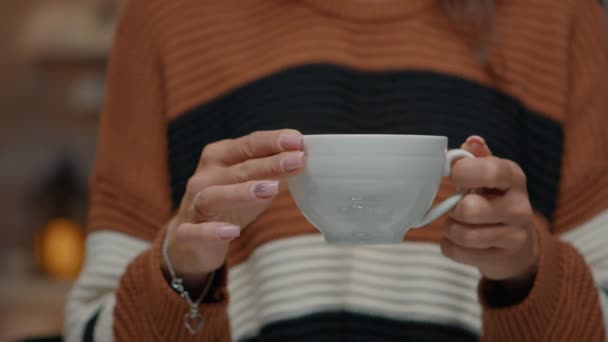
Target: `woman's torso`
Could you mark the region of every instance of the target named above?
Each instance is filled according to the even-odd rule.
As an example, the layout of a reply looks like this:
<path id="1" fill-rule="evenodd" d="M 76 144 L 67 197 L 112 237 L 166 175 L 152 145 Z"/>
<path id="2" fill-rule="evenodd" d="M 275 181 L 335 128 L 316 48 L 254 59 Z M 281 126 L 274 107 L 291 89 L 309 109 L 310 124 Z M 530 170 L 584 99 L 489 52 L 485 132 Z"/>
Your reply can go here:
<path id="1" fill-rule="evenodd" d="M 349 2 L 279 1 L 235 1 L 217 2 L 181 0 L 163 8 L 163 30 L 159 33 L 168 119 L 168 141 L 170 178 L 174 208 L 179 204 L 187 180 L 196 167 L 202 148 L 208 143 L 261 130 L 293 128 L 305 133 L 371 133 L 447 135 L 451 149 L 459 146 L 466 137 L 475 133 L 486 138 L 495 155 L 517 161 L 528 175 L 530 200 L 541 216 L 550 220 L 554 209 L 560 169 L 566 74 L 566 28 L 559 25 L 560 6 L 515 1 L 499 10 L 494 41 L 499 48 L 488 45 L 488 69 L 476 57 L 475 51 L 434 1 L 391 2 L 389 8 L 373 2 L 342 9 Z M 476 293 L 478 271 L 443 259 L 437 245 L 443 220 L 407 234 L 404 245 L 349 248 L 325 245 L 318 233 L 302 216 L 285 190 L 269 210 L 244 231 L 232 245 L 228 259 L 231 330 L 234 339 L 269 340 L 317 340 L 320 332 L 330 340 L 473 340 L 480 331 L 480 311 Z M 437 197 L 443 198 L 452 190 L 446 181 Z"/>

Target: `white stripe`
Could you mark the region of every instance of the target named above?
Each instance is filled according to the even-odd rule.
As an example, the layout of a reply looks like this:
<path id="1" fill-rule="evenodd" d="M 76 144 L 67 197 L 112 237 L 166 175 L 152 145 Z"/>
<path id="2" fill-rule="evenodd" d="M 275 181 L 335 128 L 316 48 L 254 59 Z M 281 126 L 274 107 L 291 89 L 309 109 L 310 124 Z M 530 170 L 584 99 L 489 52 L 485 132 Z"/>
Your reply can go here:
<path id="1" fill-rule="evenodd" d="M 590 220 L 576 228 L 563 233 L 561 236 L 564 240 L 571 242 L 574 246 L 581 247 L 590 241 L 597 240 L 598 236 L 601 240 L 606 240 L 605 234 L 608 223 L 608 210 L 604 210 Z"/>
<path id="2" fill-rule="evenodd" d="M 114 293 L 108 293 L 103 301 L 104 308 L 101 312 L 97 320 L 94 332 L 94 341 L 112 341 L 113 337 L 113 321 L 114 317 L 115 297 Z"/>
<path id="3" fill-rule="evenodd" d="M 608 329 L 608 298 L 605 292 L 608 288 L 608 210 L 605 210 L 585 223 L 561 235 L 563 240 L 572 244 L 584 257 L 590 267 L 594 277 L 595 281 L 599 288 L 604 288 L 599 290 L 600 301 L 603 314 L 605 328 Z"/>
<path id="4" fill-rule="evenodd" d="M 229 311 L 232 336 L 237 340 L 257 334 L 262 326 L 274 321 L 327 310 L 344 310 L 363 313 L 401 320 L 422 320 L 462 326 L 476 333 L 481 332 L 480 310 L 476 290 L 480 275 L 475 268 L 455 263 L 442 256 L 437 244 L 408 242 L 400 245 L 344 247 L 325 244 L 321 235 L 307 235 L 269 242 L 252 253 L 247 261 L 230 269 L 228 285 L 231 297 Z"/>
<path id="5" fill-rule="evenodd" d="M 84 330 L 88 321 L 98 310 L 102 308 L 95 327 L 94 334 L 95 341 L 112 341 L 113 337 L 112 327 L 115 298 L 114 291 L 128 264 L 149 246 L 149 242 L 125 234 L 112 231 L 100 231 L 91 234 L 87 239 L 86 246 L 86 257 L 83 269 L 68 297 L 66 309 L 66 317 L 64 327 L 64 337 L 67 342 L 82 342 Z"/>

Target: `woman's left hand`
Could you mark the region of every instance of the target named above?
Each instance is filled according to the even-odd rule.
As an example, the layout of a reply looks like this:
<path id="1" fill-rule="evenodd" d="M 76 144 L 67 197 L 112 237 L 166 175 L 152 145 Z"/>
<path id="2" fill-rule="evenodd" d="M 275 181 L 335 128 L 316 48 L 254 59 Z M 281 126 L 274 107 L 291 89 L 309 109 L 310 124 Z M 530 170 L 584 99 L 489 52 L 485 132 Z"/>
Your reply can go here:
<path id="1" fill-rule="evenodd" d="M 513 161 L 494 157 L 483 139 L 477 136 L 472 136 L 463 144 L 462 148 L 471 152 L 479 158 L 463 158 L 454 163 L 451 174 L 451 180 L 457 188 L 472 189 L 451 212 L 443 233 L 441 248 L 443 254 L 457 262 L 477 267 L 483 276 L 491 280 L 500 281 L 517 289 L 529 288 L 536 273 L 539 252 L 538 239 L 533 220 L 533 212 L 528 196 L 526 185 L 526 176 L 520 167 Z"/>

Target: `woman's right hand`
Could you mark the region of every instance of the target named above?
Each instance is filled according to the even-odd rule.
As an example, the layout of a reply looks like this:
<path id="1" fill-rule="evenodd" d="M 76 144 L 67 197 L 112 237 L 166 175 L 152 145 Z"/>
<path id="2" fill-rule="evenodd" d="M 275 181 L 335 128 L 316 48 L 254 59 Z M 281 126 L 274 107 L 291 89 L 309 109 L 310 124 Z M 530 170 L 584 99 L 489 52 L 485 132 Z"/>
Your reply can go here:
<path id="1" fill-rule="evenodd" d="M 205 147 L 194 175 L 188 181 L 186 191 L 177 214 L 172 222 L 173 228 L 168 239 L 168 256 L 177 275 L 182 278 L 187 287 L 196 287 L 203 283 L 209 273 L 219 268 L 224 262 L 230 241 L 239 236 L 240 232 L 268 207 L 279 191 L 279 182 L 282 178 L 296 174 L 304 167 L 305 159 L 302 149 L 302 136 L 297 130 L 259 131 L 237 139 L 225 140 L 210 144 Z M 167 267 L 163 262 L 163 270 Z"/>

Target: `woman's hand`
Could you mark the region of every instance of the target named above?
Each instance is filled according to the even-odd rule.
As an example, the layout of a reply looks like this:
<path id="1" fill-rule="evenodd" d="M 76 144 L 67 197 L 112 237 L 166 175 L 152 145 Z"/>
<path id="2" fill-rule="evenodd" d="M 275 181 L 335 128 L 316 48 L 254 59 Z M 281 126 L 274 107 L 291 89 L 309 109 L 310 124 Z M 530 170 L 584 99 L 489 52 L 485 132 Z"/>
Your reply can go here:
<path id="1" fill-rule="evenodd" d="M 184 279 L 186 286 L 196 286 L 202 284 L 207 275 L 221 266 L 224 262 L 230 241 L 239 236 L 240 230 L 244 228 L 266 209 L 279 191 L 279 182 L 281 178 L 298 173 L 303 167 L 305 162 L 302 150 L 302 135 L 295 130 L 260 131 L 234 140 L 225 140 L 208 145 L 203 151 L 197 169 L 189 181 L 177 215 L 171 224 L 173 225 L 172 233 L 168 238 L 168 252 L 171 263 L 177 274 Z"/>
<path id="2" fill-rule="evenodd" d="M 523 291 L 529 288 L 536 273 L 539 251 L 537 234 L 533 224 L 533 211 L 527 194 L 525 174 L 517 164 L 509 160 L 493 157 L 484 139 L 473 135 L 461 146 L 479 158 L 467 158 L 458 160 L 452 168 L 451 177 L 453 184 L 459 188 L 472 189 L 471 193 L 467 194 L 452 211 L 445 227 L 441 247 L 442 253 L 456 262 L 476 266 L 485 278 L 501 282 L 514 291 Z"/>

